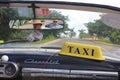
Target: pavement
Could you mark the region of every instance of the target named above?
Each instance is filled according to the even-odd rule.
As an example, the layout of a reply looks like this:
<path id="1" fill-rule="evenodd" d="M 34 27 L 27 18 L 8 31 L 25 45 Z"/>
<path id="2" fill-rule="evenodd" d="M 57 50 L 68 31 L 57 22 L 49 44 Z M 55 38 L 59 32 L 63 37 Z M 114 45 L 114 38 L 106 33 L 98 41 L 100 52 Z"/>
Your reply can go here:
<path id="1" fill-rule="evenodd" d="M 50 41 L 46 43 L 41 44 L 44 46 L 47 45 L 45 46 L 50 45 L 60 42 L 58 41 L 61 41 L 61 39 L 60 39 L 55 39 L 57 40 Z"/>

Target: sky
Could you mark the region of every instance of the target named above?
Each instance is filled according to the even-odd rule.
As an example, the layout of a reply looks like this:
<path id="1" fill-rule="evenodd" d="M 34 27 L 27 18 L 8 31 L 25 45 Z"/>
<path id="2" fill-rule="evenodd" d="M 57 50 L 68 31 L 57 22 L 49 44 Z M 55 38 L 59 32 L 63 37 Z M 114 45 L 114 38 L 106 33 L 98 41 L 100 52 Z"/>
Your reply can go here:
<path id="1" fill-rule="evenodd" d="M 84 24 L 89 22 L 93 22 L 94 20 L 100 19 L 100 16 L 99 16 L 101 13 L 95 13 L 95 12 L 75 11 L 75 10 L 68 10 L 66 11 L 66 10 L 61 10 L 62 14 L 64 14 L 65 16 L 68 16 L 69 19 L 68 24 L 69 24 L 69 28 L 73 29 L 72 28 L 75 28 L 75 32 L 77 32 L 78 30 L 83 29 L 87 30 L 86 26 Z M 77 27 L 76 29 L 75 27 Z M 79 27 L 79 28 L 78 28 Z"/>
<path id="2" fill-rule="evenodd" d="M 70 10 L 64 10 L 60 9 L 62 10 L 57 10 L 59 11 L 64 15 L 69 17 L 70 20 L 68 21 L 69 27 L 69 28 L 73 29 L 71 28 L 75 28 L 75 30 L 73 30 L 77 33 L 77 37 L 79 33 L 78 34 L 78 30 L 83 29 L 87 30 L 85 31 L 88 32 L 86 26 L 84 24 L 89 22 L 93 22 L 95 20 L 100 19 L 100 18 L 99 14 L 100 15 L 103 13 L 91 12 L 84 11 Z M 101 4 L 108 5 L 120 7 L 120 0 L 98 0 L 100 1 L 96 0 L 57 0 L 60 1 L 66 1 L 75 2 L 73 1 L 78 2 L 90 3 Z M 74 27 L 80 27 L 78 29 Z"/>

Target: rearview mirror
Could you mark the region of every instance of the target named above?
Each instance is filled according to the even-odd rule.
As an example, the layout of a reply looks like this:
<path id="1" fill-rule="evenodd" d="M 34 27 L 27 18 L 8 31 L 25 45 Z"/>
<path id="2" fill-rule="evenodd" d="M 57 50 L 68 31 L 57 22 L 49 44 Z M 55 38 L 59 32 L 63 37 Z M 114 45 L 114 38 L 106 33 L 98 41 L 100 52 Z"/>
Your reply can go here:
<path id="1" fill-rule="evenodd" d="M 31 29 L 35 30 L 44 29 L 59 29 L 63 28 L 64 24 L 63 26 L 64 22 L 63 20 L 53 19 L 18 19 L 16 20 L 10 20 L 9 25 L 11 29 Z"/>

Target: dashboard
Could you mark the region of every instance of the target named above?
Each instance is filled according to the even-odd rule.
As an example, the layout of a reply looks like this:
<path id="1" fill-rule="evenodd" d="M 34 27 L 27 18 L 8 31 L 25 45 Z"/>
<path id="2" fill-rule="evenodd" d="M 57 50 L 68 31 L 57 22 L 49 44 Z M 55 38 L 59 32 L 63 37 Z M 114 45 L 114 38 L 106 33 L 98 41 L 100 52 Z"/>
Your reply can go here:
<path id="1" fill-rule="evenodd" d="M 42 52 L 39 54 L 31 53 L 33 54 L 26 53 L 28 54 L 22 53 L 0 53 L 0 57 L 2 58 L 2 56 L 7 56 L 9 60 L 7 61 L 2 61 L 2 59 L 1 58 L 0 67 L 0 80 L 34 80 L 38 80 L 41 78 L 42 80 L 46 80 L 50 79 L 51 80 L 68 79 L 72 80 L 76 79 L 89 80 L 119 80 L 119 75 L 120 66 L 118 61 L 108 60 L 108 59 L 104 61 L 100 61 L 85 59 L 72 57 L 68 56 L 64 56 L 57 53 Z"/>

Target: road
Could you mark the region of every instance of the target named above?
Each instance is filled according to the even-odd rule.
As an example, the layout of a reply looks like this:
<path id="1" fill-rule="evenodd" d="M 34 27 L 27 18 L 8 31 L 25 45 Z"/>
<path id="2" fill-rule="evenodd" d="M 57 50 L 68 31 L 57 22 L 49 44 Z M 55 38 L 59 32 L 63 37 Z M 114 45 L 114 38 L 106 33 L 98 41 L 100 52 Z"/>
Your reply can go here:
<path id="1" fill-rule="evenodd" d="M 87 44 L 99 46 L 101 47 L 103 54 L 104 55 L 108 58 L 117 59 L 115 60 L 120 60 L 119 57 L 120 59 L 120 46 L 118 45 L 107 44 L 99 42 L 93 42 L 89 40 L 85 40 L 75 39 L 60 39 L 44 44 L 44 47 L 62 47 L 65 42 L 73 42 L 83 44 Z"/>

